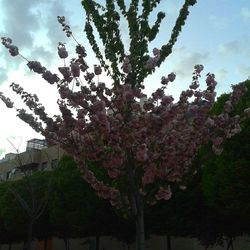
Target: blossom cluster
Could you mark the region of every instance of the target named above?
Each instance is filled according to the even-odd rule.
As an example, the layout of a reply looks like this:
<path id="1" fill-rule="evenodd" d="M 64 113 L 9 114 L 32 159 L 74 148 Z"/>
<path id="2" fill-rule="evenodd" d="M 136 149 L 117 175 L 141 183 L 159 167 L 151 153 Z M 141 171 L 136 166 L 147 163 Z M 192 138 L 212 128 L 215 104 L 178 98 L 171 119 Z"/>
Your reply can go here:
<path id="1" fill-rule="evenodd" d="M 19 53 L 18 47 L 12 44 L 12 40 L 9 38 L 3 37 L 1 38 L 2 42 L 2 43 L 5 47 L 6 48 L 8 49 L 10 54 L 12 55 L 10 56 L 17 56 Z"/>
<path id="2" fill-rule="evenodd" d="M 157 66 L 156 65 L 160 58 L 160 50 L 156 48 L 153 49 L 153 54 L 154 56 L 153 57 L 149 57 L 149 58 L 146 63 L 145 68 L 148 69 L 152 70 L 153 69 Z"/>

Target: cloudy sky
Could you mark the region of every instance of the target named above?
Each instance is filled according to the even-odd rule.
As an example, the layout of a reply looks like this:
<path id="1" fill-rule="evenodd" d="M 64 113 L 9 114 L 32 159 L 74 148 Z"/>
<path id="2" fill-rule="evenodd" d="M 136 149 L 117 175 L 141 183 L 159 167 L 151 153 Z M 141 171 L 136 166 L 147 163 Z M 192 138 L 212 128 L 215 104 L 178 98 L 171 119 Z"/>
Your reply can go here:
<path id="1" fill-rule="evenodd" d="M 169 88 L 169 92 L 175 96 L 190 83 L 193 66 L 197 64 L 203 64 L 205 68 L 204 73 L 213 72 L 216 76 L 218 83 L 217 94 L 229 92 L 231 84 L 235 84 L 248 78 L 250 74 L 250 0 L 198 0 L 197 4 L 190 9 L 190 14 L 172 54 L 157 72 L 146 80 L 146 90 L 148 94 L 159 86 L 161 76 L 173 71 L 177 74 L 176 80 Z M 38 60 L 45 66 L 54 70 L 63 63 L 57 58 L 56 48 L 59 41 L 66 42 L 69 48 L 73 48 L 74 43 L 65 37 L 55 18 L 59 15 L 64 15 L 70 24 L 77 40 L 87 48 L 89 65 L 97 63 L 90 49 L 83 31 L 83 26 L 85 17 L 80 0 L 39 0 L 0 0 L 0 35 L 11 37 L 14 43 L 29 60 Z M 11 58 L 3 46 L 0 46 L 0 92 L 4 92 L 14 99 L 17 107 L 22 105 L 17 96 L 13 95 L 9 88 L 11 82 L 19 83 L 27 90 L 38 95 L 47 108 L 48 112 L 53 115 L 57 112 L 55 103 L 57 98 L 55 88 L 47 85 L 39 76 L 30 73 L 25 65 L 25 61 L 19 57 Z M 0 125 L 0 159 L 6 153 L 14 150 L 9 141 L 22 151 L 25 147 L 26 141 L 35 137 L 40 138 L 30 127 L 17 118 L 14 110 L 7 110 L 4 104 L 0 103 L 1 120 Z M 168 41 L 170 33 L 181 6 L 185 0 L 163 0 L 157 9 L 167 13 L 165 21 L 162 25 L 158 39 L 151 47 L 159 47 Z M 128 40 L 126 25 L 123 21 L 121 27 L 124 41 Z M 108 80 L 102 75 L 103 81 Z M 154 14 L 151 19 L 153 23 Z M 104 0 L 97 1 L 104 2 Z"/>

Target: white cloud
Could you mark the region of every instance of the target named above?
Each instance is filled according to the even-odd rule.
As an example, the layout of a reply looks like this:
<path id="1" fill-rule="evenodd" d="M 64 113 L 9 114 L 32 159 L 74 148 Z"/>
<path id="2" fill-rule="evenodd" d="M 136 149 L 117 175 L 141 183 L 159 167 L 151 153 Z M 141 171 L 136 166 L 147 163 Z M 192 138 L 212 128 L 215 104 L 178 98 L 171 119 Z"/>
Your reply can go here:
<path id="1" fill-rule="evenodd" d="M 67 12 L 64 6 L 64 1 L 59 1 L 54 0 L 50 1 L 43 0 L 39 1 L 27 0 L 14 0 L 16 1 L 0 0 L 1 22 L 0 28 L 1 36 L 5 36 L 9 37 L 13 40 L 13 44 L 19 47 L 19 51 L 30 60 L 41 60 L 42 63 L 46 61 L 46 66 L 50 66 L 57 54 L 54 52 L 59 41 L 63 41 L 65 35 L 61 30 L 61 28 L 57 21 L 57 15 L 67 15 L 68 11 Z M 4 47 L 0 45 L 0 52 L 1 56 L 0 61 L 0 86 L 8 77 L 8 71 L 13 70 L 18 70 L 21 61 L 20 57 L 12 58 Z"/>
<path id="2" fill-rule="evenodd" d="M 50 13 L 49 14 L 44 20 L 44 27 L 47 27 L 46 37 L 48 38 L 50 43 L 53 47 L 58 44 L 58 42 L 64 41 L 67 40 L 66 36 L 62 30 L 62 28 L 58 22 L 57 20 L 57 16 L 65 16 L 68 23 L 69 22 L 70 22 L 67 17 L 68 17 L 68 11 L 66 11 L 62 1 L 61 0 L 59 5 L 58 2 L 59 1 L 54 1 L 50 4 L 49 9 Z"/>
<path id="3" fill-rule="evenodd" d="M 242 65 L 238 65 L 237 70 L 242 77 L 243 79 L 247 79 L 250 75 L 250 66 L 246 66 L 241 64 Z"/>
<path id="4" fill-rule="evenodd" d="M 7 80 L 6 68 L 2 68 L 1 66 L 0 77 L 0 85 L 5 81 Z"/>
<path id="5" fill-rule="evenodd" d="M 218 45 L 218 51 L 220 54 L 227 55 L 231 55 L 229 56 L 233 55 L 238 54 L 241 52 L 241 45 L 239 41 L 237 40 L 233 40 L 235 41 L 226 42 L 228 43 L 223 43 Z"/>
<path id="6" fill-rule="evenodd" d="M 246 8 L 241 8 L 241 15 L 244 19 L 246 21 L 250 21 L 250 9 Z"/>
<path id="7" fill-rule="evenodd" d="M 218 16 L 213 15 L 209 16 L 209 19 L 211 23 L 215 28 L 220 29 L 226 29 L 224 28 L 228 27 L 229 22 L 228 18 L 224 17 L 222 17 Z"/>
<path id="8" fill-rule="evenodd" d="M 221 68 L 223 69 L 220 69 L 216 71 L 216 79 L 220 82 L 224 80 L 222 79 L 225 79 L 228 75 L 229 72 L 225 69 Z"/>
<path id="9" fill-rule="evenodd" d="M 177 49 L 174 50 L 174 57 L 176 57 L 172 60 L 173 62 L 173 67 L 177 74 L 180 78 L 186 78 L 190 79 L 190 72 L 193 72 L 193 69 L 196 64 L 205 64 L 209 59 L 209 53 L 207 52 L 191 52 L 184 47 Z"/>

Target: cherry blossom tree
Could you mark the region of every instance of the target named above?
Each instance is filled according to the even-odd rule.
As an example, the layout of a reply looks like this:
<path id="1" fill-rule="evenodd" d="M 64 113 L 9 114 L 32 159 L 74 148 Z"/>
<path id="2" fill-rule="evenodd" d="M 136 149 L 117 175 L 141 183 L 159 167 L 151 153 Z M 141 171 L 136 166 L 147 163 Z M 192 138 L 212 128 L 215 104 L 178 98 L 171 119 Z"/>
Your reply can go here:
<path id="1" fill-rule="evenodd" d="M 167 85 L 175 80 L 175 74 L 171 73 L 161 78 L 161 86 L 148 97 L 143 91 L 143 81 L 150 74 L 163 62 L 170 53 L 188 13 L 189 6 L 193 5 L 197 1 L 186 0 L 181 10 L 169 42 L 159 49 L 154 48 L 151 56 L 148 52 L 148 45 L 156 36 L 159 30 L 159 26 L 164 16 L 160 11 L 156 23 L 150 28 L 148 21 L 149 15 L 161 0 L 150 1 L 144 0 L 142 14 L 138 14 L 138 0 L 132 0 L 127 11 L 123 0 L 116 1 L 121 13 L 128 22 L 131 43 L 127 54 L 120 38 L 118 22 L 119 14 L 115 9 L 114 1 L 107 0 L 105 8 L 94 1 L 88 0 L 82 2 L 83 6 L 87 13 L 87 19 L 85 29 L 87 36 L 100 63 L 91 71 L 85 59 L 86 51 L 84 47 L 76 41 L 70 28 L 66 23 L 64 17 L 58 17 L 59 22 L 68 37 L 72 37 L 76 42 L 76 57 L 71 60 L 68 66 L 64 62 L 68 54 L 65 44 L 59 42 L 58 49 L 58 56 L 64 60 L 63 66 L 58 68 L 60 76 L 50 71 L 39 62 L 26 59 L 19 51 L 10 38 L 2 38 L 2 43 L 9 51 L 12 56 L 21 55 L 27 62 L 29 69 L 42 76 L 45 81 L 57 87 L 60 97 L 58 104 L 61 114 L 50 117 L 36 95 L 28 93 L 18 84 L 12 83 L 10 88 L 20 96 L 31 112 L 16 108 L 18 117 L 27 123 L 36 131 L 40 133 L 52 144 L 56 143 L 70 155 L 74 157 L 83 178 L 96 192 L 98 196 L 109 200 L 114 207 L 121 209 L 125 209 L 131 213 L 136 223 L 137 250 L 144 250 L 145 241 L 144 232 L 144 205 L 149 204 L 154 204 L 159 200 L 167 200 L 171 198 L 171 186 L 176 185 L 184 189 L 183 177 L 192 170 L 190 167 L 197 151 L 204 144 L 211 143 L 214 152 L 218 154 L 222 152 L 224 140 L 233 136 L 241 131 L 240 123 L 245 117 L 250 115 L 250 108 L 246 109 L 244 117 L 229 115 L 240 98 L 245 92 L 246 88 L 244 84 L 232 85 L 233 90 L 221 114 L 210 116 L 210 111 L 214 103 L 216 94 L 215 89 L 217 83 L 214 74 L 208 73 L 206 77 L 207 89 L 199 90 L 199 79 L 203 66 L 195 65 L 191 83 L 188 89 L 181 92 L 179 100 L 175 101 L 173 97 L 166 92 Z M 92 24 L 93 22 L 105 47 L 105 56 L 102 55 L 93 35 Z M 98 80 L 103 69 L 110 76 L 113 83 L 111 87 Z M 105 178 L 99 180 L 89 167 L 90 163 L 96 165 L 104 173 Z M 13 102 L 1 92 L 0 97 L 8 108 L 15 108 Z"/>

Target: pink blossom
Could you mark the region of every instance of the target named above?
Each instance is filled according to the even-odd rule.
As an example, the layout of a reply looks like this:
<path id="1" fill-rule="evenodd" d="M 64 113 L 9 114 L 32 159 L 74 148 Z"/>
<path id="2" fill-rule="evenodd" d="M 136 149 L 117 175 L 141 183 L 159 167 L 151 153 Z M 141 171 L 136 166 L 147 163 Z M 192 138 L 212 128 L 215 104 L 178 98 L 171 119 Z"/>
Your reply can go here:
<path id="1" fill-rule="evenodd" d="M 72 33 L 70 29 L 69 24 L 68 26 L 65 22 L 65 17 L 63 16 L 57 16 L 57 18 L 58 22 L 62 25 L 63 29 L 63 30 L 66 34 L 67 37 L 69 37 L 73 34 Z"/>
<path id="2" fill-rule="evenodd" d="M 192 113 L 196 113 L 198 110 L 198 106 L 196 105 L 190 105 L 188 108 L 188 112 Z"/>
<path id="3" fill-rule="evenodd" d="M 110 195 L 111 199 L 115 200 L 116 199 L 119 197 L 119 193 L 118 190 L 117 190 L 113 188 L 111 188 L 110 191 Z"/>
<path id="4" fill-rule="evenodd" d="M 146 152 L 140 151 L 136 153 L 136 160 L 139 162 L 145 162 L 148 158 L 148 156 Z"/>
<path id="5" fill-rule="evenodd" d="M 200 86 L 199 85 L 196 81 L 194 82 L 189 86 L 191 90 L 192 89 L 196 89 Z"/>
<path id="6" fill-rule="evenodd" d="M 145 68 L 151 70 L 155 68 L 156 66 L 156 61 L 154 57 L 150 57 L 147 61 L 145 67 Z"/>
<path id="7" fill-rule="evenodd" d="M 122 69 L 124 73 L 129 74 L 132 70 L 132 66 L 131 65 L 128 57 L 125 57 L 124 62 L 121 68 L 122 68 Z"/>
<path id="8" fill-rule="evenodd" d="M 144 110 L 148 111 L 154 108 L 154 105 L 152 101 L 148 100 L 149 101 L 144 102 L 143 106 Z"/>
<path id="9" fill-rule="evenodd" d="M 180 185 L 179 188 L 181 190 L 186 190 L 188 188 L 184 185 Z"/>
<path id="10" fill-rule="evenodd" d="M 70 76 L 71 78 L 71 71 L 69 67 L 59 67 L 58 69 L 63 76 L 65 80 L 70 81 L 71 81 Z"/>
<path id="11" fill-rule="evenodd" d="M 87 72 L 85 76 L 84 75 L 85 80 L 90 82 L 94 77 L 94 75 L 96 74 L 92 73 Z"/>
<path id="12" fill-rule="evenodd" d="M 154 93 L 153 91 L 152 96 L 153 100 L 156 100 L 162 98 L 164 94 L 164 90 L 159 88 L 160 89 L 157 89 Z"/>
<path id="13" fill-rule="evenodd" d="M 174 172 L 169 173 L 171 174 L 167 174 L 167 180 L 171 182 L 180 182 L 182 178 L 182 174 L 178 171 L 174 171 Z"/>
<path id="14" fill-rule="evenodd" d="M 208 73 L 207 76 L 206 80 L 207 86 L 214 88 L 217 84 L 217 82 L 215 80 L 215 75 L 210 73 Z"/>
<path id="15" fill-rule="evenodd" d="M 172 72 L 172 74 L 171 72 L 168 76 L 169 81 L 172 82 L 175 80 L 176 76 L 176 74 Z"/>
<path id="16" fill-rule="evenodd" d="M 9 52 L 11 55 L 12 56 L 17 56 L 19 53 L 18 47 L 13 45 L 10 45 L 9 48 Z"/>
<path id="17" fill-rule="evenodd" d="M 214 102 L 216 96 L 216 92 L 206 91 L 203 93 L 203 96 L 206 100 L 210 102 Z"/>
<path id="18" fill-rule="evenodd" d="M 128 101 L 132 101 L 134 98 L 134 96 L 132 90 L 127 90 L 129 91 L 125 91 L 123 95 L 124 99 L 124 100 Z"/>
<path id="19" fill-rule="evenodd" d="M 59 43 L 58 48 L 58 54 L 60 58 L 64 59 L 68 57 L 68 53 L 64 44 L 63 43 Z"/>
<path id="20" fill-rule="evenodd" d="M 156 64 L 159 60 L 160 58 L 160 50 L 156 48 L 154 48 L 153 50 L 154 60 Z"/>
<path id="21" fill-rule="evenodd" d="M 142 181 L 143 185 L 153 183 L 155 179 L 155 176 L 153 174 L 145 173 L 142 179 Z"/>
<path id="22" fill-rule="evenodd" d="M 74 78 L 75 77 L 79 77 L 80 75 L 80 66 L 78 62 L 74 61 L 72 61 L 70 65 L 71 72 Z"/>
<path id="23" fill-rule="evenodd" d="M 231 101 L 226 101 L 224 105 L 224 111 L 228 113 L 231 112 L 233 107 Z"/>
<path id="24" fill-rule="evenodd" d="M 161 84 L 163 85 L 167 85 L 169 81 L 169 79 L 164 76 L 161 78 Z"/>
<path id="25" fill-rule="evenodd" d="M 223 142 L 223 138 L 222 137 L 218 137 L 214 139 L 213 140 L 213 144 L 216 146 L 222 145 L 220 144 Z"/>
<path id="26" fill-rule="evenodd" d="M 126 64 L 130 63 L 129 57 L 127 55 L 124 59 L 124 63 Z"/>
<path id="27" fill-rule="evenodd" d="M 161 101 L 162 105 L 168 105 L 173 102 L 174 98 L 171 96 L 163 96 Z"/>
<path id="28" fill-rule="evenodd" d="M 98 89 L 102 91 L 104 91 L 106 87 L 105 83 L 103 82 L 98 82 Z"/>
<path id="29" fill-rule="evenodd" d="M 150 167 L 149 165 L 145 168 L 145 172 L 142 178 L 142 184 L 144 185 L 149 184 L 154 182 L 156 177 L 156 171 L 154 166 Z"/>
<path id="30" fill-rule="evenodd" d="M 156 48 L 153 49 L 153 54 L 154 56 L 158 56 L 160 54 L 160 50 Z"/>
<path id="31" fill-rule="evenodd" d="M 237 85 L 232 85 L 233 91 L 230 96 L 230 100 L 232 103 L 233 104 L 237 102 L 241 97 L 245 92 L 246 94 L 247 89 L 243 83 L 241 83 Z"/>
<path id="32" fill-rule="evenodd" d="M 128 74 L 132 71 L 132 67 L 131 64 L 123 64 L 122 67 L 123 72 L 127 74 Z"/>
<path id="33" fill-rule="evenodd" d="M 57 16 L 57 19 L 60 24 L 63 24 L 65 21 L 65 17 L 63 16 Z"/>
<path id="34" fill-rule="evenodd" d="M 216 155 L 220 155 L 223 151 L 223 148 L 217 147 L 214 145 L 212 147 L 213 151 Z"/>
<path id="35" fill-rule="evenodd" d="M 102 72 L 102 70 L 100 66 L 98 65 L 94 65 L 94 71 L 96 75 L 100 75 Z"/>
<path id="36" fill-rule="evenodd" d="M 6 37 L 2 37 L 1 40 L 2 40 L 2 44 L 8 49 L 10 54 L 12 55 L 10 56 L 17 56 L 19 53 L 18 47 L 12 44 L 12 40 L 10 38 Z"/>
<path id="37" fill-rule="evenodd" d="M 163 200 L 161 199 L 168 200 L 171 198 L 172 194 L 169 186 L 168 189 L 166 189 L 162 187 L 160 187 L 156 195 L 155 196 L 156 199 L 159 200 Z"/>
<path id="38" fill-rule="evenodd" d="M 47 70 L 42 73 L 42 77 L 48 82 L 51 84 L 53 84 L 59 81 L 60 80 L 56 74 L 53 74 L 49 71 Z"/>
<path id="39" fill-rule="evenodd" d="M 204 68 L 204 66 L 200 64 L 198 64 L 194 66 L 194 68 L 197 73 L 201 73 L 201 72 Z"/>
<path id="40" fill-rule="evenodd" d="M 232 136 L 237 134 L 241 132 L 242 130 L 240 126 L 241 125 L 236 125 L 235 128 L 230 131 L 230 132 Z"/>
<path id="41" fill-rule="evenodd" d="M 208 118 L 205 123 L 205 125 L 209 127 L 213 127 L 215 123 L 213 119 L 209 118 Z"/>
<path id="42" fill-rule="evenodd" d="M 13 102 L 8 98 L 4 96 L 2 92 L 0 92 L 0 98 L 5 104 L 8 108 L 13 108 Z"/>
<path id="43" fill-rule="evenodd" d="M 246 108 L 244 111 L 244 113 L 248 116 L 246 117 L 250 118 L 250 108 Z"/>
<path id="44" fill-rule="evenodd" d="M 118 207 L 119 203 L 116 199 L 111 199 L 110 202 L 113 207 Z"/>
<path id="45" fill-rule="evenodd" d="M 87 53 L 86 55 L 86 50 L 85 49 L 82 45 L 78 44 L 77 44 L 76 48 L 76 52 L 82 59 L 82 57 L 86 57 Z"/>
<path id="46" fill-rule="evenodd" d="M 84 177 L 85 181 L 86 181 L 90 184 L 94 182 L 95 182 L 95 178 L 92 172 L 88 171 L 84 174 L 86 175 Z"/>
<path id="47" fill-rule="evenodd" d="M 12 43 L 12 39 L 8 37 L 2 37 L 1 40 L 3 45 L 7 48 L 9 48 Z"/>
<path id="48" fill-rule="evenodd" d="M 46 70 L 46 68 L 42 66 L 40 62 L 36 61 L 29 61 L 27 64 L 27 65 L 30 69 L 31 70 L 32 70 L 37 73 L 41 74 L 45 72 Z"/>
<path id="49" fill-rule="evenodd" d="M 112 170 L 108 170 L 107 172 L 110 178 L 114 179 L 118 177 L 120 175 L 120 171 L 117 169 L 110 169 Z"/>
<path id="50" fill-rule="evenodd" d="M 109 96 L 112 96 L 112 90 L 111 90 L 107 88 L 105 88 L 105 94 Z"/>
<path id="51" fill-rule="evenodd" d="M 196 97 L 196 100 L 200 100 L 202 96 L 202 93 L 199 91 L 195 91 L 193 95 Z"/>

